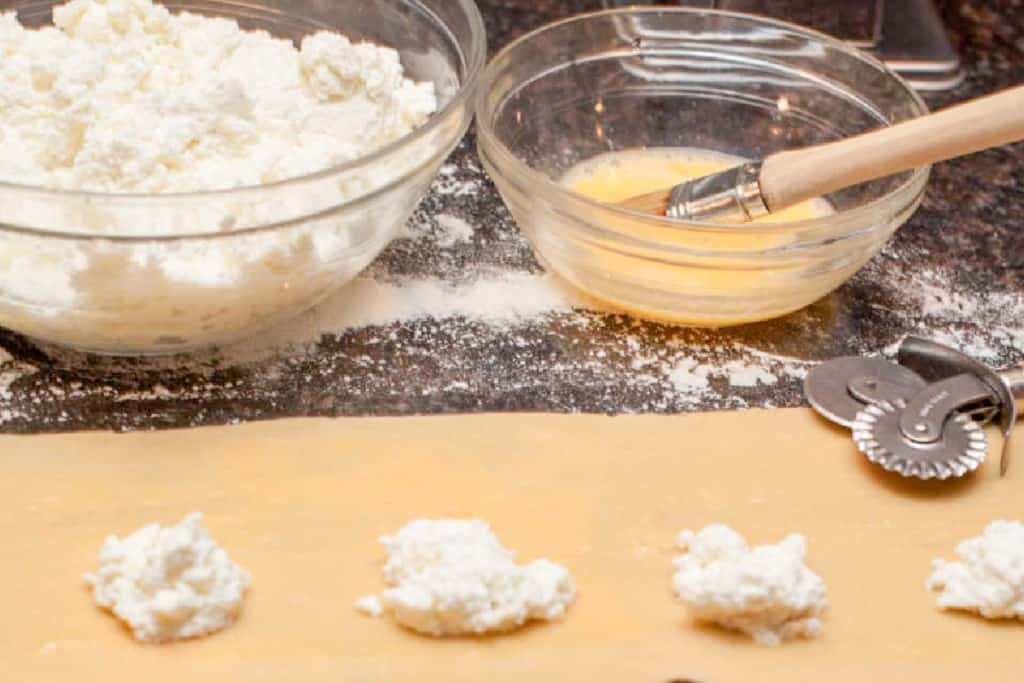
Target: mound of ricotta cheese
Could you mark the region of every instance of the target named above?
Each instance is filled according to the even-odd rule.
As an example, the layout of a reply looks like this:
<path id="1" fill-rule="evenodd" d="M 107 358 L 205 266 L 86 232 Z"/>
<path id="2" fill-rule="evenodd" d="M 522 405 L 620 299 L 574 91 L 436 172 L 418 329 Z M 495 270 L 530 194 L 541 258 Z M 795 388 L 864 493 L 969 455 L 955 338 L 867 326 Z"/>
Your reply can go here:
<path id="1" fill-rule="evenodd" d="M 685 530 L 678 535 L 677 546 L 683 553 L 674 560 L 675 569 L 673 584 L 677 596 L 697 619 L 748 634 L 759 644 L 776 645 L 790 639 L 817 637 L 821 631 L 821 616 L 827 607 L 826 590 L 822 579 L 805 565 L 806 539 L 800 534 L 791 534 L 777 544 L 750 547 L 741 535 L 727 525 L 713 524 L 697 532 Z"/>
<path id="2" fill-rule="evenodd" d="M 85 576 L 86 582 L 91 585 L 95 602 L 112 613 L 129 627 L 138 641 L 158 643 L 204 636 L 223 629 L 235 621 L 241 610 L 244 594 L 250 582 L 250 575 L 235 563 L 200 524 L 202 515 L 194 512 L 176 526 L 168 527 L 150 524 L 122 539 L 112 535 L 106 539 L 99 553 L 100 569 Z"/>
<path id="3" fill-rule="evenodd" d="M 989 619 L 1024 619 L 1024 522 L 997 520 L 990 523 L 980 536 L 962 541 L 955 549 L 960 561 L 935 560 L 932 574 L 925 584 L 928 589 L 939 592 L 937 603 L 940 609 L 970 611 Z"/>
<path id="4" fill-rule="evenodd" d="M 0 142 L 4 149 L 0 180 L 64 189 L 140 193 L 192 192 L 265 184 L 313 172 L 364 156 L 405 135 L 424 122 L 437 107 L 433 82 L 417 83 L 406 78 L 396 50 L 367 43 L 354 43 L 338 33 L 323 31 L 305 37 L 298 46 L 262 31 L 243 31 L 234 20 L 187 13 L 174 14 L 150 0 L 72 0 L 53 9 L 54 26 L 30 30 L 21 25 L 15 12 L 0 13 Z"/>
<path id="5" fill-rule="evenodd" d="M 371 595 L 356 602 L 357 609 L 372 615 L 388 612 L 400 624 L 414 631 L 433 636 L 475 635 L 511 631 L 531 621 L 552 621 L 562 617 L 575 598 L 575 588 L 569 572 L 566 568 L 547 559 L 538 559 L 524 565 L 516 564 L 514 553 L 503 547 L 488 525 L 480 520 L 420 520 L 409 523 L 396 534 L 380 539 L 388 555 L 383 574 L 390 587 L 377 599 Z"/>

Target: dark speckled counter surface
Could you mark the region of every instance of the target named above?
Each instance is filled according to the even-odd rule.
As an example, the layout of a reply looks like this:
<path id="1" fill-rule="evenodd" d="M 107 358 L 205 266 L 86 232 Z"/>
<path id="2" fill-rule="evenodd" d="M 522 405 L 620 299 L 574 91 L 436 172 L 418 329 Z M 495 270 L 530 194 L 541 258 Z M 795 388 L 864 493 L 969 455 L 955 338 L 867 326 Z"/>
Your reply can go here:
<path id="1" fill-rule="evenodd" d="M 676 412 L 801 404 L 801 377 L 813 362 L 837 355 L 889 350 L 907 333 L 922 334 L 959 346 L 996 365 L 1024 358 L 1024 145 L 990 151 L 936 167 L 924 205 L 877 258 L 850 282 L 824 300 L 782 320 L 720 331 L 679 329 L 589 310 L 563 311 L 499 326 L 468 318 L 426 318 L 377 327 L 340 329 L 312 344 L 255 358 L 226 351 L 164 360 L 118 360 L 41 348 L 16 334 L 0 331 L 0 432 L 35 432 L 60 430 L 161 428 L 307 415 L 392 415 L 490 411 Z M 496 273 L 541 273 L 541 269 L 478 164 L 472 134 L 456 149 L 444 174 L 413 219 L 417 228 L 395 243 L 371 267 L 368 277 L 394 283 L 426 278 L 466 282 Z M 1024 2 L 1018 0 L 944 2 L 945 19 L 967 62 L 967 80 L 954 91 L 926 96 L 933 107 L 1024 82 Z M 548 20 L 600 6 L 599 1 L 481 0 L 492 50 Z M 453 217 L 473 228 L 470 238 L 448 245 L 435 237 Z"/>

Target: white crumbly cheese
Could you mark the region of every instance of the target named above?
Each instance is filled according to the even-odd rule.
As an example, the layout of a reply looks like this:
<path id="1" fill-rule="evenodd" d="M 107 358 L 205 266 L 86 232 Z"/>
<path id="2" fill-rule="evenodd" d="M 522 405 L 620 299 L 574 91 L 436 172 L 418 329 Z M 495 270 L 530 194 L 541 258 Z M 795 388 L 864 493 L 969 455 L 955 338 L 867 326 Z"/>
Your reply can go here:
<path id="1" fill-rule="evenodd" d="M 1024 619 L 1024 522 L 997 520 L 987 526 L 981 536 L 962 541 L 955 549 L 960 561 L 934 560 L 934 572 L 926 582 L 927 589 L 940 592 L 936 602 L 943 610 L 960 610 L 973 612 L 990 619 Z"/>
<path id="2" fill-rule="evenodd" d="M 299 47 L 261 31 L 242 31 L 234 21 L 185 13 L 175 15 L 150 0 L 73 0 L 54 9 L 54 27 L 24 30 L 14 12 L 0 13 L 0 143 L 4 148 L 0 180 L 57 188 L 95 191 L 157 193 L 208 190 L 269 183 L 321 170 L 363 156 L 412 131 L 436 109 L 433 83 L 415 83 L 406 78 L 396 50 L 365 43 L 354 44 L 340 34 L 323 31 L 305 37 Z"/>
<path id="3" fill-rule="evenodd" d="M 504 548 L 485 522 L 478 520 L 416 520 L 403 527 L 398 533 L 381 539 L 388 555 L 383 575 L 390 587 L 381 595 L 381 608 L 406 628 L 431 636 L 450 636 L 511 631 L 531 621 L 550 621 L 562 618 L 576 595 L 568 569 L 547 559 L 538 559 L 524 565 L 516 564 L 514 553 Z M 358 609 L 372 614 L 370 596 L 356 604 Z"/>
<path id="4" fill-rule="evenodd" d="M 0 180 L 62 190 L 162 194 L 261 186 L 318 171 L 371 154 L 415 130 L 439 107 L 434 84 L 407 79 L 397 51 L 323 31 L 306 36 L 299 46 L 261 31 L 243 31 L 234 20 L 171 12 L 150 0 L 74 0 L 53 10 L 55 27 L 24 29 L 14 12 L 0 13 Z M 397 232 L 417 197 L 412 187 L 360 211 L 342 215 L 336 208 L 418 170 L 438 151 L 438 140 L 427 137 L 367 167 L 297 186 L 283 185 L 230 195 L 138 203 L 69 195 L 62 200 L 0 187 L 0 223 L 72 233 L 147 237 L 221 232 L 283 224 L 287 227 L 223 239 L 124 242 L 44 239 L 10 231 L 0 232 L 0 324 L 29 334 L 105 350 L 117 350 L 123 345 L 199 345 L 221 341 L 220 330 L 236 336 L 250 334 L 259 324 L 310 305 L 356 274 Z"/>
<path id="5" fill-rule="evenodd" d="M 209 635 L 232 624 L 240 614 L 245 590 L 250 582 L 249 574 L 230 560 L 227 554 L 201 525 L 201 514 L 193 513 L 176 526 L 168 527 L 151 524 L 122 539 L 115 536 L 108 536 L 99 554 L 100 568 L 94 573 L 86 574 L 85 579 L 92 587 L 95 603 L 110 611 L 131 628 L 136 640 L 158 643 Z"/>
<path id="6" fill-rule="evenodd" d="M 698 532 L 684 531 L 679 534 L 676 544 L 683 553 L 675 559 L 674 589 L 679 598 L 697 619 L 748 634 L 761 645 L 777 645 L 784 641 L 801 637 L 817 637 L 821 631 L 821 617 L 827 606 L 825 586 L 821 578 L 805 566 L 806 539 L 798 534 L 791 534 L 778 544 L 750 547 L 742 536 L 728 526 L 714 523 Z"/>
<path id="7" fill-rule="evenodd" d="M 357 599 L 354 605 L 356 610 L 371 617 L 379 617 L 383 615 L 384 611 L 383 605 L 379 597 L 375 595 L 368 595 Z"/>

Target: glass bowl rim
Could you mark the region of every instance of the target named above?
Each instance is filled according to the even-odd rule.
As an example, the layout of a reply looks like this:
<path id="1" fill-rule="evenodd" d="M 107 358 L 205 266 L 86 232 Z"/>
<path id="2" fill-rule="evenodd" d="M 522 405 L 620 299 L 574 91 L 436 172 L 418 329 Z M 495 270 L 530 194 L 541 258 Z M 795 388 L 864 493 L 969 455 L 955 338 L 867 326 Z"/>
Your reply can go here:
<path id="1" fill-rule="evenodd" d="M 914 169 L 903 183 L 871 201 L 826 216 L 778 223 L 763 223 L 695 222 L 661 217 L 605 203 L 569 189 L 519 159 L 495 134 L 485 101 L 497 74 L 498 65 L 513 52 L 544 34 L 567 25 L 618 16 L 623 17 L 664 14 L 720 16 L 748 22 L 753 25 L 775 26 L 817 41 L 877 68 L 901 87 L 921 116 L 930 113 L 927 104 L 908 82 L 875 57 L 822 32 L 793 23 L 749 13 L 696 7 L 662 6 L 630 6 L 581 13 L 542 25 L 509 43 L 494 56 L 482 73 L 475 107 L 478 135 L 482 145 L 499 157 L 500 165 L 520 173 L 534 186 L 532 190 L 557 198 L 571 209 L 603 212 L 614 217 L 640 221 L 653 228 L 710 233 L 739 234 L 743 233 L 770 234 L 825 227 L 839 219 L 846 223 L 875 212 L 905 195 L 910 195 L 906 204 L 911 204 L 924 190 L 932 166 L 928 165 Z M 653 242 L 632 235 L 633 240 Z"/>
<path id="2" fill-rule="evenodd" d="M 402 150 L 439 128 L 455 110 L 473 97 L 486 64 L 487 40 L 485 25 L 476 0 L 454 0 L 464 11 L 469 24 L 469 42 L 465 51 L 456 42 L 465 70 L 465 75 L 451 99 L 421 126 L 373 153 L 311 173 L 264 184 L 212 190 L 166 193 L 125 193 L 72 190 L 0 181 L 0 190 L 47 199 L 77 199 L 114 204 L 155 204 L 196 200 L 236 199 L 262 191 L 301 185 L 369 166 Z M 221 238 L 275 230 L 320 217 L 370 201 L 404 183 L 418 169 L 414 169 L 366 194 L 311 214 L 272 223 L 225 231 L 208 230 L 191 233 L 124 234 L 120 233 L 102 234 L 34 227 L 0 222 L 0 231 L 24 235 L 72 240 L 138 243 L 143 242 L 169 242 L 193 239 Z M 450 35 L 449 26 L 430 10 L 425 13 Z M 420 0 L 411 0 L 422 7 Z"/>

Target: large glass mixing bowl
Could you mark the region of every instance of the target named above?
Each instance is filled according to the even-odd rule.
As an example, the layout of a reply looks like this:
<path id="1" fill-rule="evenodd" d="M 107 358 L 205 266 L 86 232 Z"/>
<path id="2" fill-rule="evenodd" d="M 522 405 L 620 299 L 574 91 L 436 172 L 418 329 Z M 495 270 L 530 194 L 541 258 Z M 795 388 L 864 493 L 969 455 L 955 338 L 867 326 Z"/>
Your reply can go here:
<path id="1" fill-rule="evenodd" d="M 371 2 L 336 2 L 321 0 L 174 0 L 164 3 L 173 12 L 184 11 L 236 19 L 244 29 L 263 29 L 277 37 L 296 40 L 323 28 L 397 49 L 409 78 L 435 83 L 440 109 L 423 127 L 370 156 L 307 176 L 259 187 L 172 195 L 125 195 L 56 191 L 14 184 L 0 184 L 0 326 L 52 343 L 109 354 L 173 353 L 242 339 L 304 311 L 357 275 L 398 233 L 446 157 L 465 133 L 472 116 L 472 95 L 486 57 L 485 30 L 473 0 L 375 0 Z M 23 25 L 36 27 L 52 24 L 51 1 L 0 2 L 0 11 L 17 10 Z"/>
<path id="2" fill-rule="evenodd" d="M 674 7 L 654 7 L 601 11 L 548 25 L 515 41 L 494 58 L 482 76 L 477 105 L 479 152 L 506 203 L 547 267 L 592 296 L 642 316 L 679 323 L 713 326 L 735 324 L 778 316 L 807 305 L 842 284 L 869 260 L 919 205 L 930 169 L 926 168 L 869 183 L 827 196 L 835 214 L 809 220 L 774 224 L 719 225 L 680 222 L 615 208 L 570 191 L 558 181 L 577 164 L 607 152 L 657 147 L 701 148 L 748 159 L 759 159 L 780 150 L 826 142 L 919 116 L 928 110 L 904 81 L 871 57 L 817 32 L 751 15 Z"/>

